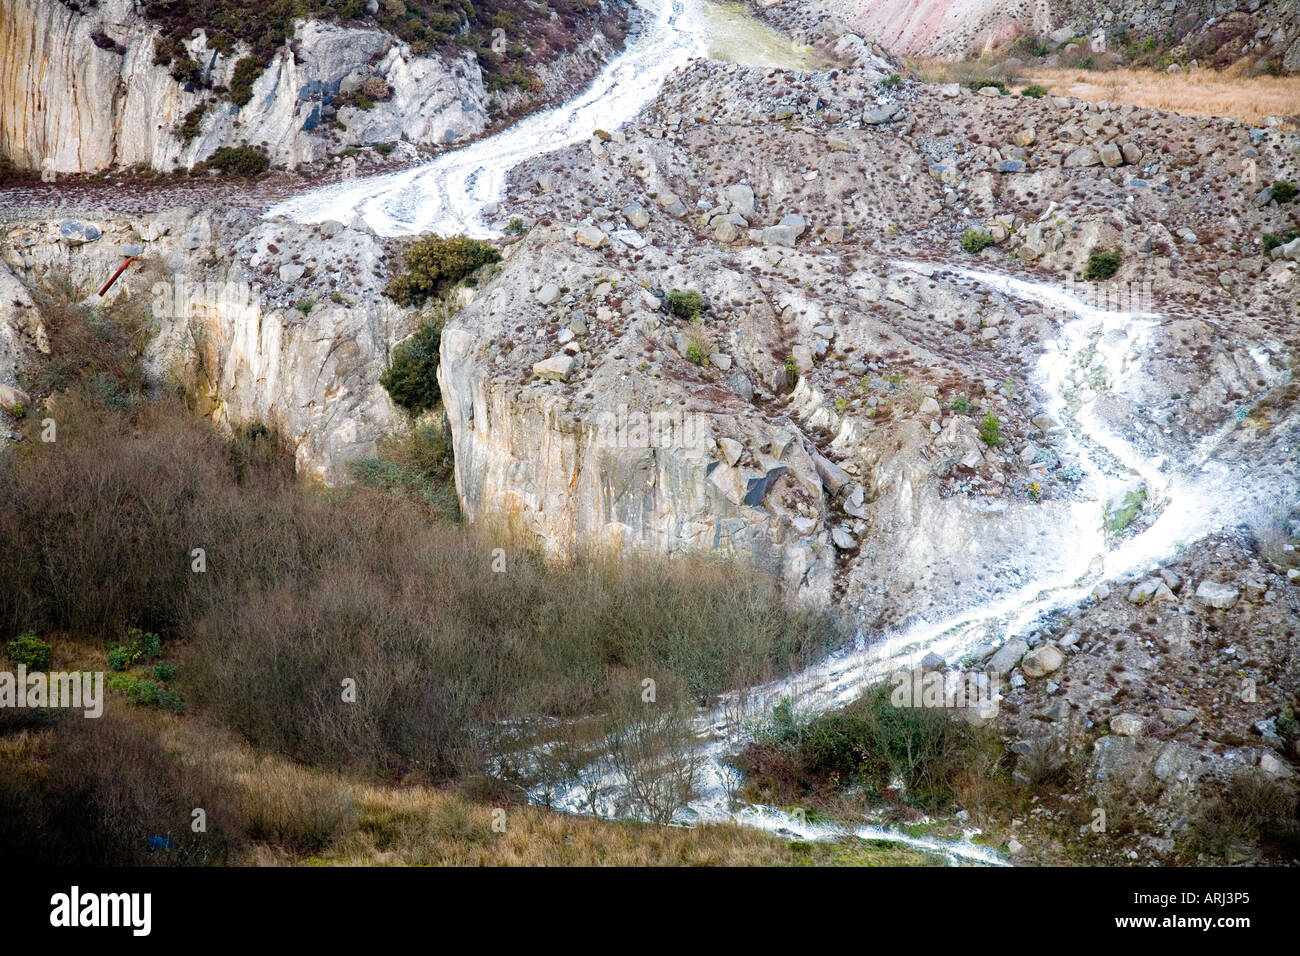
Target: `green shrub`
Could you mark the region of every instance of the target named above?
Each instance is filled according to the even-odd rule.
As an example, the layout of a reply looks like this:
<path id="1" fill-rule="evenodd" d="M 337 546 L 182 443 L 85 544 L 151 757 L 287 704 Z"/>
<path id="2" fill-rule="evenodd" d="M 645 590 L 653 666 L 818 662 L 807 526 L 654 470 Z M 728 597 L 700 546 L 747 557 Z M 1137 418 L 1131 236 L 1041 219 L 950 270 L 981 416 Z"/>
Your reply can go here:
<path id="1" fill-rule="evenodd" d="M 686 354 L 686 358 L 692 363 L 696 365 L 702 365 L 706 363 L 706 358 L 702 352 L 700 346 L 695 342 L 691 342 L 687 345 Z"/>
<path id="2" fill-rule="evenodd" d="M 157 633 L 148 633 L 132 627 L 128 632 L 127 641 L 108 650 L 106 657 L 110 668 L 116 671 L 122 671 L 144 660 L 153 660 L 161 657 L 161 641 Z"/>
<path id="3" fill-rule="evenodd" d="M 401 306 L 419 306 L 452 285 L 463 280 L 483 265 L 498 262 L 502 256 L 491 244 L 461 235 L 444 238 L 436 235 L 428 235 L 412 243 L 405 255 L 406 271 L 393 279 L 386 289 L 386 294 Z"/>
<path id="4" fill-rule="evenodd" d="M 395 150 L 396 144 L 392 142 L 386 142 L 375 145 L 374 149 L 382 156 L 388 156 Z"/>
<path id="5" fill-rule="evenodd" d="M 967 81 L 964 85 L 968 88 L 976 91 L 985 87 L 995 87 L 1001 94 L 1006 95 L 1008 91 L 1004 82 L 996 79 L 980 79 Z"/>
<path id="6" fill-rule="evenodd" d="M 253 94 L 253 85 L 263 71 L 263 64 L 253 57 L 244 57 L 237 62 L 234 68 L 229 90 L 231 101 L 237 106 L 241 108 L 251 101 Z"/>
<path id="7" fill-rule="evenodd" d="M 1022 96 L 1036 99 L 1044 97 L 1048 91 L 1040 85 L 1035 84 L 1031 84 L 1021 91 Z"/>
<path id="8" fill-rule="evenodd" d="M 785 359 L 784 367 L 787 383 L 791 386 L 796 384 L 800 375 L 798 362 L 792 354 Z"/>
<path id="9" fill-rule="evenodd" d="M 178 713 L 183 713 L 186 709 L 183 701 L 179 695 L 149 679 L 138 679 L 128 689 L 126 695 L 128 703 L 146 707 L 157 707 L 171 710 Z"/>
<path id="10" fill-rule="evenodd" d="M 890 685 L 878 685 L 849 707 L 817 717 L 801 726 L 784 700 L 773 713 L 773 723 L 736 762 L 757 787 L 779 789 L 783 798 L 861 785 L 879 793 L 898 781 L 903 785 L 903 800 L 912 806 L 935 811 L 952 806 L 963 775 L 994 773 L 1003 749 L 994 734 L 976 729 L 939 708 L 893 706 Z"/>
<path id="11" fill-rule="evenodd" d="M 1279 180 L 1272 183 L 1273 197 L 1280 205 L 1291 201 L 1297 195 L 1297 188 L 1292 182 Z"/>
<path id="12" fill-rule="evenodd" d="M 130 651 L 126 648 L 121 646 L 110 648 L 106 655 L 107 663 L 110 668 L 115 671 L 124 671 L 133 663 Z"/>
<path id="13" fill-rule="evenodd" d="M 527 231 L 527 227 L 524 221 L 521 217 L 512 217 L 507 225 L 505 231 L 507 235 L 514 236 L 523 234 Z"/>
<path id="14" fill-rule="evenodd" d="M 255 176 L 269 169 L 269 158 L 263 153 L 253 148 L 241 146 L 237 147 L 224 147 L 218 150 L 205 161 L 205 167 L 215 169 L 227 175 Z"/>
<path id="15" fill-rule="evenodd" d="M 51 646 L 37 637 L 35 633 L 28 631 L 6 645 L 6 650 L 9 660 L 16 665 L 24 665 L 28 670 L 37 671 L 44 671 L 48 669 L 51 658 Z"/>
<path id="16" fill-rule="evenodd" d="M 1264 233 L 1261 237 L 1261 243 L 1262 249 L 1265 254 L 1269 253 L 1274 249 L 1291 241 L 1300 236 L 1300 231 L 1291 230 L 1281 235 L 1274 233 Z"/>
<path id="17" fill-rule="evenodd" d="M 187 143 L 196 138 L 201 130 L 201 121 L 207 110 L 207 103 L 201 103 L 187 114 L 178 130 L 178 134 L 183 142 Z"/>
<path id="18" fill-rule="evenodd" d="M 363 93 L 358 93 L 355 97 L 354 105 L 359 109 L 363 111 L 371 111 L 374 107 L 374 101 L 369 97 Z"/>
<path id="19" fill-rule="evenodd" d="M 676 317 L 688 320 L 692 320 L 699 316 L 703 308 L 703 300 L 701 294 L 693 290 L 679 290 L 675 289 L 666 294 L 663 301 L 663 309 Z"/>
<path id="20" fill-rule="evenodd" d="M 893 73 L 879 81 L 881 87 L 892 90 L 898 88 L 901 84 L 901 76 L 897 73 Z"/>
<path id="21" fill-rule="evenodd" d="M 441 398 L 437 378 L 441 325 L 431 320 L 425 322 L 417 332 L 395 348 L 390 365 L 380 377 L 380 382 L 395 404 L 414 413 L 435 407 Z"/>
<path id="22" fill-rule="evenodd" d="M 1005 444 L 1005 439 L 1000 433 L 1000 419 L 990 411 L 985 414 L 980 423 L 979 434 L 982 441 L 990 447 L 996 447 Z"/>
<path id="23" fill-rule="evenodd" d="M 296 303 L 295 308 L 305 316 L 309 316 L 315 305 L 315 300 L 308 298 L 303 298 Z"/>
<path id="24" fill-rule="evenodd" d="M 1025 59 L 1044 56 L 1049 52 L 1049 47 L 1041 38 L 1032 35 L 1026 34 L 1017 38 L 1012 44 L 1009 52 L 1016 57 Z"/>
<path id="25" fill-rule="evenodd" d="M 1112 277 L 1118 270 L 1121 263 L 1121 257 L 1118 251 L 1104 250 L 1090 252 L 1087 266 L 1085 272 L 1085 278 L 1091 280 L 1102 280 Z"/>
<path id="26" fill-rule="evenodd" d="M 988 232 L 971 228 L 964 231 L 961 236 L 961 246 L 964 251 L 972 255 L 977 254 L 993 243 L 993 238 Z"/>
<path id="27" fill-rule="evenodd" d="M 174 679 L 177 673 L 177 669 L 175 665 L 167 663 L 158 663 L 152 669 L 152 675 L 157 680 L 165 682 L 169 682 Z"/>
<path id="28" fill-rule="evenodd" d="M 952 399 L 949 404 L 950 410 L 962 413 L 969 413 L 971 406 L 967 397 L 963 395 L 959 395 Z"/>

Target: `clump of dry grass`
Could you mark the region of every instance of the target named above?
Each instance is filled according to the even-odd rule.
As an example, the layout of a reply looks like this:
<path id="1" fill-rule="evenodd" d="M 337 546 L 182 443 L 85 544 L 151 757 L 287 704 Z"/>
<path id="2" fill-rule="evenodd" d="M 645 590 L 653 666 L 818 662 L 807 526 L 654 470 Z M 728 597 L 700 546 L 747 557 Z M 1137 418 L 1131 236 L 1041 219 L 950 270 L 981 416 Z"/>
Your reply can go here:
<path id="1" fill-rule="evenodd" d="M 235 735 L 192 716 L 116 710 L 98 721 L 68 719 L 47 730 L 0 734 L 0 845 L 32 865 L 170 865 L 185 864 L 290 865 L 592 866 L 913 865 L 936 862 L 927 855 L 903 847 L 868 844 L 792 844 L 762 832 L 729 825 L 687 829 L 583 818 L 505 800 L 476 802 L 456 790 L 421 786 L 387 786 L 309 767 L 257 750 Z M 207 832 L 196 833 L 189 827 L 194 806 L 207 811 Z M 168 849 L 150 849 L 149 835 L 165 836 L 173 842 Z"/>
<path id="2" fill-rule="evenodd" d="M 1198 70 L 1173 74 L 1120 69 L 1100 73 L 1073 69 L 1040 69 L 1028 71 L 1027 81 L 1043 86 L 1053 95 L 1068 96 L 1088 101 L 1106 101 L 1168 111 L 1188 115 L 1224 117 L 1260 125 L 1269 116 L 1293 117 L 1287 128 L 1295 128 L 1295 118 L 1300 112 L 1300 76 L 1254 76 L 1207 70 Z"/>

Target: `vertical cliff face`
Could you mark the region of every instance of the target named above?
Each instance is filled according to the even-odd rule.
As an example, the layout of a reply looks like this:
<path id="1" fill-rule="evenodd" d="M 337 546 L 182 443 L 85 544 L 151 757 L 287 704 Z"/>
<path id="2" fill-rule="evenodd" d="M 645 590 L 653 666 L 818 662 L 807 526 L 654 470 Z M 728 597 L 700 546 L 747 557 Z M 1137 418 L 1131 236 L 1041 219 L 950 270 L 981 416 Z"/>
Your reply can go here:
<path id="1" fill-rule="evenodd" d="M 293 50 L 281 50 L 253 85 L 253 99 L 240 109 L 214 91 L 180 84 L 154 61 L 155 27 L 135 14 L 132 0 L 105 0 L 88 13 L 76 12 L 57 0 L 5 0 L 0 6 L 0 150 L 20 166 L 60 173 L 95 171 L 117 165 L 147 164 L 161 170 L 187 168 L 226 145 L 250 145 L 266 149 L 272 162 L 290 165 L 320 159 L 347 146 L 406 138 L 416 144 L 441 144 L 486 128 L 489 94 L 473 53 L 446 60 L 436 56 L 419 56 L 384 32 L 309 21 L 298 23 Z M 185 45 L 213 87 L 229 85 L 236 62 L 247 52 L 237 46 L 228 56 L 212 48 L 200 30 Z M 356 91 L 371 77 L 384 80 L 392 94 L 368 110 L 346 105 L 336 111 L 341 127 L 332 122 L 335 98 Z M 183 135 L 181 126 L 201 107 L 202 116 L 194 135 Z"/>
<path id="2" fill-rule="evenodd" d="M 163 69 L 152 64 L 151 30 L 131 15 L 129 0 L 108 0 L 91 16 L 77 13 L 55 0 L 6 0 L 0 7 L 0 146 L 18 165 L 61 172 L 103 169 L 109 165 L 160 161 L 169 154 L 165 127 L 178 120 L 185 96 Z M 102 30 L 126 50 L 96 46 L 93 37 Z M 179 152 L 179 144 L 173 144 L 172 154 Z"/>
<path id="3" fill-rule="evenodd" d="M 128 268 L 108 297 L 133 299 L 152 316 L 153 333 L 145 358 L 159 378 L 185 388 L 200 415 L 223 427 L 258 422 L 274 428 L 294 445 L 298 471 L 332 484 L 347 480 L 350 462 L 374 452 L 376 439 L 398 426 L 400 415 L 378 382 L 393 345 L 411 331 L 414 317 L 382 297 L 374 285 L 330 297 L 321 282 L 345 266 L 372 277 L 383 251 L 374 237 L 335 225 L 289 228 L 283 223 L 262 223 L 246 213 L 193 212 L 179 209 L 153 215 L 80 221 L 37 219 L 12 225 L 5 233 L 0 274 L 0 386 L 16 384 L 15 370 L 38 363 L 46 334 L 27 288 L 53 280 L 76 289 L 75 299 L 97 306 L 96 290 L 122 264 L 124 251 L 139 251 L 143 258 Z"/>

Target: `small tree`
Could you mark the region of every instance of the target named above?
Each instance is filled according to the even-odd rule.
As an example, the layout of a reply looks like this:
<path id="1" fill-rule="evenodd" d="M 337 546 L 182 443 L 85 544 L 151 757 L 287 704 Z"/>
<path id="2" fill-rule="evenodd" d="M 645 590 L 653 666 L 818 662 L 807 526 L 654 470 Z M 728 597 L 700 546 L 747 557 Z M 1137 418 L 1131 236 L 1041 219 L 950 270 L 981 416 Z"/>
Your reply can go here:
<path id="1" fill-rule="evenodd" d="M 440 391 L 437 379 L 441 324 L 428 319 L 416 333 L 399 345 L 394 351 L 390 365 L 380 377 L 380 382 L 395 403 L 413 413 L 434 407 L 440 401 Z"/>
<path id="2" fill-rule="evenodd" d="M 990 447 L 997 447 L 1005 444 L 1005 440 L 1000 433 L 1000 419 L 990 411 L 986 413 L 981 421 L 979 432 L 981 440 Z"/>
<path id="3" fill-rule="evenodd" d="M 34 632 L 27 632 L 7 644 L 6 650 L 9 658 L 14 664 L 21 664 L 30 670 L 41 671 L 48 669 L 51 658 L 51 646 L 38 638 Z"/>

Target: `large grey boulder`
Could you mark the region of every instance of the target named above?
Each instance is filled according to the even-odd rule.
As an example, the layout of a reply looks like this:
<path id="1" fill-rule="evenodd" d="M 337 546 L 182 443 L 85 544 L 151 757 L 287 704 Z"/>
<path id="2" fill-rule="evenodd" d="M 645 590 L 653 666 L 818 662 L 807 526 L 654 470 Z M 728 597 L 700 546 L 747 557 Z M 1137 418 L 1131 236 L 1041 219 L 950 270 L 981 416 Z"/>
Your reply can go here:
<path id="1" fill-rule="evenodd" d="M 1028 645 L 1023 639 L 1013 638 L 1005 643 L 993 654 L 987 665 L 988 671 L 999 676 L 1003 676 L 1011 672 L 1029 650 Z"/>
<path id="2" fill-rule="evenodd" d="M 1195 593 L 1197 601 L 1206 606 L 1217 609 L 1229 609 L 1235 605 L 1239 597 L 1239 592 L 1237 588 L 1209 580 L 1204 580 L 1198 586 Z"/>

